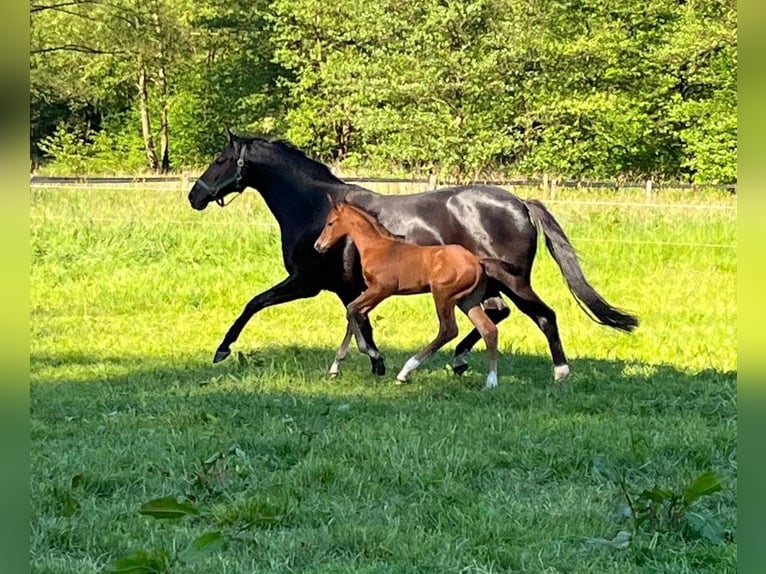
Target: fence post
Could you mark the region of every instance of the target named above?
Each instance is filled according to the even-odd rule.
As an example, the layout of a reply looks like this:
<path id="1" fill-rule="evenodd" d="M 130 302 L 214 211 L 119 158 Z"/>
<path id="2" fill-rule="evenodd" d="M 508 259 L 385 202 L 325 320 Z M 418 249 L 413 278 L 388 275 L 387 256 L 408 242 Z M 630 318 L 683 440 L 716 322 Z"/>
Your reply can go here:
<path id="1" fill-rule="evenodd" d="M 542 178 L 542 188 L 543 192 L 547 192 L 549 189 L 549 181 L 547 173 L 543 173 Z"/>
<path id="2" fill-rule="evenodd" d="M 651 179 L 647 179 L 645 185 L 645 190 L 646 200 L 648 201 L 652 199 L 653 189 L 653 183 Z"/>
<path id="3" fill-rule="evenodd" d="M 551 200 L 555 200 L 557 188 L 557 182 L 556 178 L 552 178 L 550 181 L 550 198 Z"/>
<path id="4" fill-rule="evenodd" d="M 428 189 L 431 190 L 435 189 L 437 185 L 437 178 L 435 173 L 431 173 L 430 175 L 429 173 L 428 184 Z"/>

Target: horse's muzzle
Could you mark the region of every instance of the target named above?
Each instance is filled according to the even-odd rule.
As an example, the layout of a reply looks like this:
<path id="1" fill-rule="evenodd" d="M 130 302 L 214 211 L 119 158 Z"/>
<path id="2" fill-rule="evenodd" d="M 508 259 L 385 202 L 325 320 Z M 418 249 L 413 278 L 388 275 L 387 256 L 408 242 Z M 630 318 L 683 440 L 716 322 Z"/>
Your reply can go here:
<path id="1" fill-rule="evenodd" d="M 316 241 L 314 245 L 315 250 L 319 253 L 323 253 L 327 251 L 327 247 L 322 245 L 321 245 L 319 241 Z"/>
<path id="2" fill-rule="evenodd" d="M 188 200 L 192 208 L 199 211 L 204 210 L 209 202 L 209 201 L 205 196 L 205 194 L 201 193 L 197 190 L 195 185 L 191 190 L 188 195 Z"/>

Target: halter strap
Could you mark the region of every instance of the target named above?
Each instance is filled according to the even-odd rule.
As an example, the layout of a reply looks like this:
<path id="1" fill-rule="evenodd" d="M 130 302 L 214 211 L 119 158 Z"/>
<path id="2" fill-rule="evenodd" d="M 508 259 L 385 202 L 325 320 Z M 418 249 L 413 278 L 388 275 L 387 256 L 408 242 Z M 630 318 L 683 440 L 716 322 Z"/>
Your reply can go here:
<path id="1" fill-rule="evenodd" d="M 214 186 L 211 186 L 201 179 L 197 179 L 196 182 L 208 191 L 212 192 L 212 200 L 222 207 L 229 204 L 236 196 L 232 197 L 228 203 L 224 203 L 224 197 L 219 195 L 220 191 L 232 183 L 239 187 L 242 177 L 242 169 L 245 163 L 244 158 L 246 150 L 246 145 L 242 144 L 239 156 L 236 163 L 237 167 L 235 175 Z M 245 189 L 236 189 L 237 194 L 241 194 Z"/>

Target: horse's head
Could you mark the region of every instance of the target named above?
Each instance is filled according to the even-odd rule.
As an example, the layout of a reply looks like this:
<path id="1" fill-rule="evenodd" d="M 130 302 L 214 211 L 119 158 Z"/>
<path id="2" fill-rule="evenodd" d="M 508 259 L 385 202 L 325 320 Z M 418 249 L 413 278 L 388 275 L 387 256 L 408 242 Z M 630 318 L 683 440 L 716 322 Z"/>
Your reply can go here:
<path id="1" fill-rule="evenodd" d="M 320 253 L 326 252 L 342 238 L 347 235 L 348 230 L 343 219 L 343 215 L 346 204 L 342 201 L 338 202 L 329 194 L 327 196 L 331 207 L 326 220 L 324 227 L 314 245 L 316 251 Z"/>
<path id="2" fill-rule="evenodd" d="M 222 206 L 224 205 L 224 197 L 233 192 L 242 192 L 245 186 L 243 176 L 246 170 L 245 163 L 245 155 L 248 150 L 249 140 L 235 136 L 227 127 L 228 140 L 223 150 L 195 182 L 188 195 L 189 202 L 194 209 L 201 210 L 205 209 L 210 202 L 215 202 Z"/>

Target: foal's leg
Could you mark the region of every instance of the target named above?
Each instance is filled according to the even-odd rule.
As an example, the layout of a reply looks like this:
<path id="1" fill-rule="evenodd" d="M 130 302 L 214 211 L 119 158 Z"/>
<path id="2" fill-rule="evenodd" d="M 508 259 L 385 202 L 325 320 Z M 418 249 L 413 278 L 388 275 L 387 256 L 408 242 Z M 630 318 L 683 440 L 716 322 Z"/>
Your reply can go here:
<path id="1" fill-rule="evenodd" d="M 348 327 L 354 335 L 356 339 L 358 348 L 360 352 L 369 356 L 372 361 L 378 360 L 382 362 L 383 357 L 377 348 L 369 345 L 362 331 L 362 327 L 364 323 L 368 323 L 368 314 L 382 301 L 394 294 L 395 290 L 378 285 L 370 285 L 366 290 L 349 304 L 347 308 L 347 313 Z"/>
<path id="2" fill-rule="evenodd" d="M 480 305 L 477 305 L 467 311 L 466 315 L 474 325 L 485 341 L 487 348 L 488 368 L 487 373 L 486 388 L 496 387 L 498 383 L 497 376 L 497 354 L 498 332 L 496 325 Z"/>
<path id="3" fill-rule="evenodd" d="M 451 364 L 454 374 L 459 375 L 463 374 L 468 368 L 468 364 L 466 358 L 469 352 L 482 336 L 477 329 L 472 329 L 456 346 L 453 358 Z M 486 314 L 494 324 L 498 324 L 510 315 L 510 309 L 504 300 L 500 297 L 499 293 L 495 289 L 495 295 L 491 297 L 488 291 L 487 296 L 483 303 Z"/>
<path id="4" fill-rule="evenodd" d="M 416 355 L 408 359 L 396 378 L 398 383 L 402 383 L 406 382 L 407 376 L 434 353 L 448 342 L 457 337 L 458 329 L 454 311 L 456 304 L 455 300 L 444 296 L 437 291 L 432 291 L 437 309 L 437 313 L 439 320 L 439 330 L 435 339 Z"/>
<path id="5" fill-rule="evenodd" d="M 213 362 L 217 363 L 227 358 L 231 352 L 230 347 L 238 338 L 248 321 L 258 312 L 267 307 L 284 303 L 303 298 L 307 298 L 315 296 L 320 292 L 320 288 L 315 280 L 299 275 L 290 275 L 285 280 L 252 298 L 246 305 L 239 317 L 231 325 L 219 346 L 214 356 Z"/>
<path id="6" fill-rule="evenodd" d="M 348 352 L 350 345 L 350 343 L 353 332 L 351 323 L 347 321 L 347 328 L 342 342 L 336 353 L 334 360 L 327 373 L 332 377 L 336 377 L 340 370 L 340 364 L 345 358 Z M 378 374 L 375 371 L 373 362 L 373 374 Z M 382 363 L 382 359 L 376 359 Z M 371 358 L 371 362 L 376 360 Z"/>
<path id="7" fill-rule="evenodd" d="M 369 355 L 372 374 L 380 376 L 385 375 L 386 371 L 385 362 L 375 343 L 371 325 L 368 317 L 364 317 L 360 322 L 359 327 L 359 331 L 366 345 L 366 347 L 373 350 L 373 354 Z M 335 359 L 328 372 L 329 375 L 334 376 L 339 372 L 340 366 L 340 362 L 344 360 L 349 348 L 350 338 L 354 332 L 351 324 L 348 322 L 346 332 L 343 341 L 336 354 Z M 346 309 L 351 302 L 359 295 L 358 291 L 352 294 L 346 290 L 342 290 L 338 295 Z"/>

